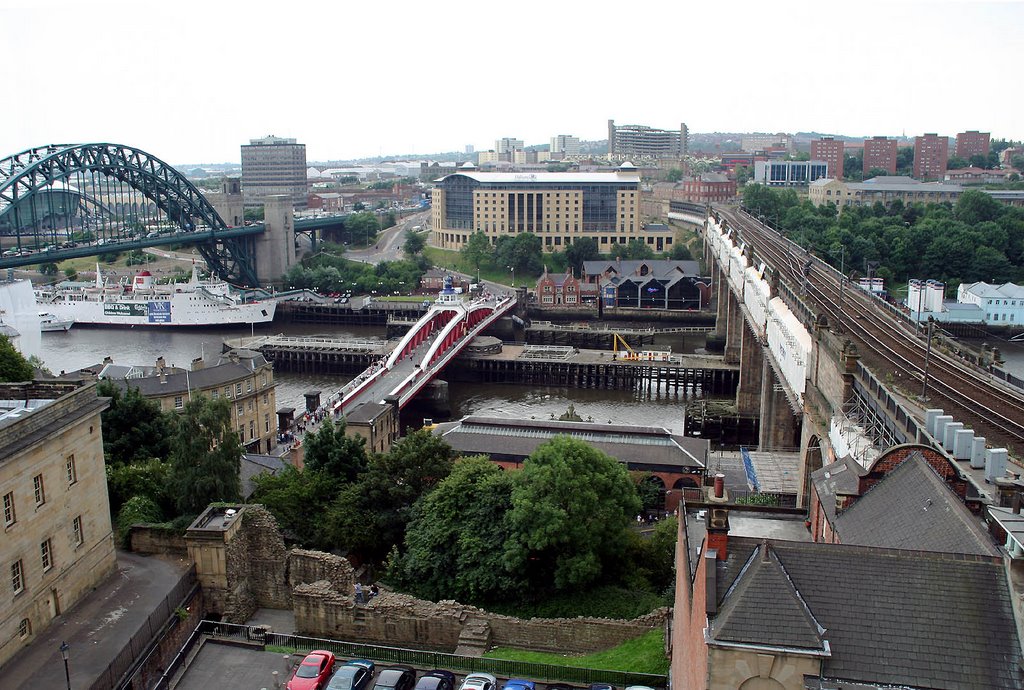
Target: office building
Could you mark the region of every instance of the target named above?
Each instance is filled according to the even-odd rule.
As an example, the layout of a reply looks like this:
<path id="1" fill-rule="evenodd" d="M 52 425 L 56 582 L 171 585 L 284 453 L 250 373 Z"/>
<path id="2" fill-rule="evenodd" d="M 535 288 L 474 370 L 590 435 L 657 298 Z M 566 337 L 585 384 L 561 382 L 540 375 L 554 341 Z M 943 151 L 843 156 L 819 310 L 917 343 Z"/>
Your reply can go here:
<path id="1" fill-rule="evenodd" d="M 948 137 L 930 133 L 915 137 L 913 172 L 913 176 L 918 179 L 942 179 L 946 173 L 949 149 L 948 142 Z"/>
<path id="2" fill-rule="evenodd" d="M 827 164 L 829 176 L 835 179 L 842 179 L 844 166 L 844 144 L 842 140 L 837 140 L 832 137 L 824 137 L 820 139 L 812 141 L 810 147 L 810 159 L 823 161 Z"/>
<path id="3" fill-rule="evenodd" d="M 753 182 L 770 186 L 782 186 L 786 187 L 805 186 L 819 179 L 829 177 L 828 163 L 818 160 L 808 161 L 755 161 Z"/>
<path id="4" fill-rule="evenodd" d="M 793 140 L 790 135 L 783 133 L 775 134 L 753 134 L 742 137 L 741 142 L 741 148 L 744 152 L 753 153 L 777 148 L 783 149 L 788 153 L 792 153 L 794 149 Z"/>
<path id="5" fill-rule="evenodd" d="M 616 126 L 611 118 L 608 122 L 608 149 L 610 158 L 618 160 L 640 160 L 652 158 L 679 158 L 686 154 L 688 129 L 682 122 L 679 130 L 664 130 L 642 125 L 630 125 Z"/>
<path id="6" fill-rule="evenodd" d="M 553 159 L 559 159 L 576 156 L 580 156 L 580 138 L 570 135 L 557 135 L 550 138 L 550 154 Z"/>
<path id="7" fill-rule="evenodd" d="M 990 133 L 986 132 L 972 131 L 962 132 L 956 135 L 955 150 L 955 156 L 963 159 L 969 161 L 972 156 L 977 155 L 988 156 L 990 148 Z"/>
<path id="8" fill-rule="evenodd" d="M 298 144 L 294 138 L 281 138 L 271 135 L 261 139 L 251 139 L 249 145 L 241 145 L 242 181 L 242 189 L 245 206 L 250 207 L 261 206 L 265 197 L 272 195 L 289 195 L 296 210 L 305 210 L 307 202 L 307 193 L 306 152 L 304 144 Z"/>
<path id="9" fill-rule="evenodd" d="M 895 175 L 897 171 L 898 144 L 896 139 L 879 136 L 875 136 L 870 139 L 865 139 L 863 151 L 863 176 L 868 177 L 871 170 L 876 169 L 884 170 L 890 175 Z"/>
<path id="10" fill-rule="evenodd" d="M 495 146 L 494 150 L 499 154 L 513 154 L 517 151 L 522 151 L 524 148 L 524 140 L 506 137 L 495 141 Z"/>
<path id="11" fill-rule="evenodd" d="M 32 382 L 0 384 L 0 493 L 2 497 L 4 526 L 2 556 L 3 585 L 0 589 L 0 665 L 38 637 L 54 621 L 117 570 L 106 480 L 100 417 L 109 400 L 97 396 L 95 384 L 83 385 L 79 382 Z"/>
<path id="12" fill-rule="evenodd" d="M 808 189 L 808 198 L 816 206 L 831 202 L 840 210 L 846 206 L 870 206 L 877 202 L 887 206 L 898 200 L 905 204 L 955 202 L 963 191 L 961 185 L 936 182 L 927 183 L 904 176 L 880 176 L 861 183 L 850 183 L 829 179 L 820 179 L 811 183 Z"/>
<path id="13" fill-rule="evenodd" d="M 482 231 L 493 242 L 503 236 L 528 232 L 539 236 L 546 251 L 559 251 L 581 237 L 594 237 L 601 252 L 611 251 L 613 247 L 641 237 L 655 251 L 664 251 L 671 246 L 674 232 L 667 229 L 649 231 L 643 227 L 640 217 L 640 174 L 634 166 L 622 166 L 611 172 L 591 173 L 507 173 L 481 172 L 466 164 L 455 174 L 445 177 L 433 188 L 432 223 L 436 247 L 459 250 L 471 234 Z"/>

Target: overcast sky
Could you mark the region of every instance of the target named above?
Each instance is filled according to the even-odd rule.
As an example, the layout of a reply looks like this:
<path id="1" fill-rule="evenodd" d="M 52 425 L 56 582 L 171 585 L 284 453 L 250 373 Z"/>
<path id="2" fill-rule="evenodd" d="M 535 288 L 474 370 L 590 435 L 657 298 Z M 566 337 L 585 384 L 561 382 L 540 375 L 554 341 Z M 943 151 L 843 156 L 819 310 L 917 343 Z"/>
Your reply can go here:
<path id="1" fill-rule="evenodd" d="M 686 121 L 691 131 L 814 131 L 852 135 L 951 134 L 968 129 L 991 131 L 994 137 L 1024 138 L 1024 94 L 1020 84 L 1024 53 L 1024 3 L 1010 2 L 813 1 L 587 1 L 336 0 L 332 2 L 233 0 L 106 1 L 0 0 L 0 40 L 6 64 L 0 101 L 0 157 L 42 144 L 101 141 L 131 144 L 175 164 L 239 161 L 239 144 L 271 133 L 305 142 L 309 161 L 493 147 L 495 138 L 513 136 L 538 145 L 557 133 L 604 140 L 608 120 L 671 129 Z"/>

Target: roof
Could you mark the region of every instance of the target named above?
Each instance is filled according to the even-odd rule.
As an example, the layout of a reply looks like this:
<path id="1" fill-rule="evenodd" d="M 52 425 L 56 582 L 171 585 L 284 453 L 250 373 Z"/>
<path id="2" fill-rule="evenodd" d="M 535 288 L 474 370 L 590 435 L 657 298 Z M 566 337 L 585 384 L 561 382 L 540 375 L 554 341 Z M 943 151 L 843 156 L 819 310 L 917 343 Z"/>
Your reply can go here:
<path id="1" fill-rule="evenodd" d="M 651 466 L 671 467 L 688 471 L 703 470 L 708 441 L 673 435 L 663 428 L 542 420 L 505 419 L 492 417 L 470 416 L 453 425 L 447 426 L 441 433 L 445 441 L 462 455 L 484 454 L 496 460 L 522 461 L 542 443 L 560 435 L 567 435 L 585 441 L 593 447 L 636 468 Z"/>
<path id="2" fill-rule="evenodd" d="M 921 182 L 905 176 L 880 176 L 858 183 L 847 183 L 848 188 L 855 191 L 872 192 L 892 191 L 901 192 L 949 193 L 961 193 L 964 188 L 958 184 L 950 184 L 938 182 Z"/>
<path id="3" fill-rule="evenodd" d="M 830 523 L 834 523 L 836 516 L 836 496 L 841 495 L 859 495 L 859 479 L 868 472 L 851 456 L 847 455 L 842 459 L 818 469 L 811 474 L 811 481 L 823 510 L 826 514 Z"/>
<path id="4" fill-rule="evenodd" d="M 345 419 L 347 423 L 366 423 L 374 421 L 389 410 L 390 405 L 379 403 L 364 403 L 359 405 L 350 412 L 345 413 Z"/>
<path id="5" fill-rule="evenodd" d="M 819 624 L 831 655 L 821 660 L 824 677 L 872 683 L 935 688 L 983 687 L 988 688 L 1017 688 L 1022 686 L 1021 656 L 1010 595 L 1002 565 L 997 559 L 833 544 L 757 540 L 741 537 L 728 537 L 728 560 L 717 562 L 719 575 L 716 579 L 720 613 L 711 622 L 711 635 L 716 640 L 720 630 L 734 643 L 780 646 L 813 643 L 808 622 L 802 619 L 793 599 L 805 604 L 808 618 Z M 764 549 L 775 562 L 756 564 L 765 558 Z M 783 616 L 789 625 L 777 625 L 775 617 Z"/>
<path id="6" fill-rule="evenodd" d="M 984 282 L 976 282 L 962 285 L 961 288 L 965 291 L 973 295 L 984 298 L 1001 298 L 1020 299 L 1024 298 L 1024 287 L 1009 282 L 1001 285 L 995 285 Z"/>
<path id="7" fill-rule="evenodd" d="M 700 267 L 698 262 L 690 260 L 676 260 L 654 259 L 632 260 L 600 259 L 600 260 L 583 261 L 583 274 L 588 275 L 600 275 L 610 271 L 615 272 L 622 276 L 632 276 L 643 265 L 648 265 L 649 273 L 645 277 L 664 277 L 680 269 L 685 276 L 700 276 Z"/>
<path id="8" fill-rule="evenodd" d="M 1024 546 L 1024 516 L 1020 513 L 1015 513 L 1012 508 L 1001 507 L 997 506 L 988 506 L 988 511 L 993 520 L 997 522 L 1019 546 Z"/>
<path id="9" fill-rule="evenodd" d="M 635 171 L 617 172 L 533 172 L 528 173 L 514 172 L 478 172 L 474 170 L 460 169 L 459 172 L 440 178 L 443 181 L 456 176 L 464 176 L 484 184 L 556 184 L 637 183 L 641 180 L 639 173 Z"/>
<path id="10" fill-rule="evenodd" d="M 162 380 L 160 376 L 149 376 L 141 378 L 123 379 L 109 379 L 112 383 L 123 391 L 129 387 L 137 389 L 144 396 L 160 396 L 201 390 L 235 382 L 251 375 L 255 370 L 242 363 L 229 361 L 193 371 L 166 375 Z M 262 363 L 266 363 L 261 354 Z"/>
<path id="11" fill-rule="evenodd" d="M 266 473 L 272 475 L 278 474 L 286 464 L 281 457 L 268 455 L 247 453 L 242 455 L 240 466 L 241 491 L 243 498 L 248 499 L 255 490 L 254 477 Z"/>
<path id="12" fill-rule="evenodd" d="M 999 556 L 999 551 L 979 522 L 919 452 L 915 451 L 836 517 L 834 527 L 841 543 L 984 556 Z"/>

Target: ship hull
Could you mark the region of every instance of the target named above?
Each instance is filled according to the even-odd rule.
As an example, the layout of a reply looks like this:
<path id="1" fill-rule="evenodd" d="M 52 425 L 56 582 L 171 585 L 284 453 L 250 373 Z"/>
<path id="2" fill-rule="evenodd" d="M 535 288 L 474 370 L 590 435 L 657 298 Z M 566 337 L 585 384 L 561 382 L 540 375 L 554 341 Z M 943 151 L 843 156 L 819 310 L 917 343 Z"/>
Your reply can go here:
<path id="1" fill-rule="evenodd" d="M 189 293 L 179 293 L 166 299 L 134 300 L 121 298 L 105 301 L 83 300 L 57 300 L 39 304 L 60 319 L 72 319 L 75 325 L 95 326 L 164 328 L 243 325 L 273 322 L 277 304 L 272 301 L 227 305 L 207 300 Z"/>

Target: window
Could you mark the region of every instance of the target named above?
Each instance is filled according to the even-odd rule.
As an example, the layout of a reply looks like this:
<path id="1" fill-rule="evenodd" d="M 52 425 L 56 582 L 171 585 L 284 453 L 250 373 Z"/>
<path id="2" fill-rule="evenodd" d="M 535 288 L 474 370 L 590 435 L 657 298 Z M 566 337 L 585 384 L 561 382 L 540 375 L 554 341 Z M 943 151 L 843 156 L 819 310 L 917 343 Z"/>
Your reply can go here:
<path id="1" fill-rule="evenodd" d="M 35 502 L 37 507 L 43 505 L 45 502 L 45 492 L 43 479 L 43 475 L 40 474 L 33 477 L 34 493 Z"/>
<path id="2" fill-rule="evenodd" d="M 224 391 L 223 393 L 224 397 L 230 398 L 231 396 L 231 390 L 230 386 L 226 386 L 224 387 Z"/>
<path id="3" fill-rule="evenodd" d="M 47 539 L 40 544 L 40 549 L 41 561 L 44 572 L 49 570 L 53 567 L 52 548 L 52 544 L 50 539 Z"/>
<path id="4" fill-rule="evenodd" d="M 235 384 L 235 393 L 236 397 L 241 395 L 242 393 L 242 386 L 241 382 Z"/>
<path id="5" fill-rule="evenodd" d="M 264 393 L 263 398 L 263 404 L 268 406 L 269 402 L 269 395 L 266 393 Z"/>
<path id="6" fill-rule="evenodd" d="M 3 506 L 5 527 L 9 527 L 16 522 L 16 513 L 13 492 L 9 492 L 3 495 Z"/>
<path id="7" fill-rule="evenodd" d="M 270 432 L 270 421 L 269 414 L 265 414 L 264 419 L 265 433 Z"/>
<path id="8" fill-rule="evenodd" d="M 12 588 L 15 594 L 21 593 L 24 589 L 24 583 L 22 567 L 22 562 L 20 559 L 13 562 L 10 568 Z"/>
<path id="9" fill-rule="evenodd" d="M 244 437 L 245 429 L 244 425 L 240 425 L 238 429 L 239 438 L 241 442 L 244 442 Z"/>
<path id="10" fill-rule="evenodd" d="M 248 402 L 247 408 L 249 412 L 252 412 L 253 410 L 253 400 L 250 399 Z"/>
<path id="11" fill-rule="evenodd" d="M 67 481 L 69 486 L 75 484 L 77 481 L 77 474 L 74 455 L 72 454 L 66 458 L 66 471 Z"/>
<path id="12" fill-rule="evenodd" d="M 84 535 L 81 514 L 73 519 L 73 537 L 75 546 L 80 546 L 84 541 Z"/>
<path id="13" fill-rule="evenodd" d="M 174 404 L 175 409 L 182 409 L 183 407 L 183 397 L 181 396 L 176 396 L 175 395 Z"/>
<path id="14" fill-rule="evenodd" d="M 23 618 L 19 624 L 19 637 L 23 639 L 27 638 L 31 633 L 31 621 L 27 618 Z"/>
<path id="15" fill-rule="evenodd" d="M 253 385 L 252 380 L 247 380 L 246 383 L 247 392 L 252 392 L 253 388 Z"/>
<path id="16" fill-rule="evenodd" d="M 244 404 L 238 402 L 237 407 L 237 415 L 240 416 L 244 414 Z"/>

